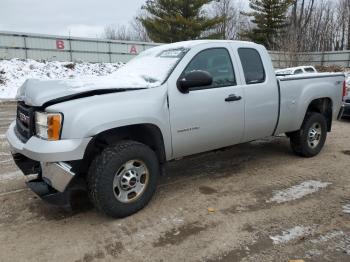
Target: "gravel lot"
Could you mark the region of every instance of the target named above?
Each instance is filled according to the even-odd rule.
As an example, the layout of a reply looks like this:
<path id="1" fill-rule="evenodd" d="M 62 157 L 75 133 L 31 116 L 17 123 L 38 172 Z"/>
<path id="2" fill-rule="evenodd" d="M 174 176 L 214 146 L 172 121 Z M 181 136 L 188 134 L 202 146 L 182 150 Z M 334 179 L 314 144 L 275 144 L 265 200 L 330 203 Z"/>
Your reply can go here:
<path id="1" fill-rule="evenodd" d="M 335 122 L 333 132 L 329 134 L 324 151 L 313 159 L 305 159 L 294 156 L 289 147 L 289 141 L 284 137 L 269 138 L 170 163 L 166 166 L 155 197 L 145 209 L 126 219 L 113 220 L 98 213 L 87 205 L 82 205 L 74 211 L 66 211 L 46 204 L 24 187 L 25 179 L 12 162 L 4 132 L 15 115 L 15 106 L 9 103 L 0 103 L 0 261 L 188 261 L 288 261 L 294 259 L 302 259 L 306 261 L 350 261 L 350 121 Z"/>

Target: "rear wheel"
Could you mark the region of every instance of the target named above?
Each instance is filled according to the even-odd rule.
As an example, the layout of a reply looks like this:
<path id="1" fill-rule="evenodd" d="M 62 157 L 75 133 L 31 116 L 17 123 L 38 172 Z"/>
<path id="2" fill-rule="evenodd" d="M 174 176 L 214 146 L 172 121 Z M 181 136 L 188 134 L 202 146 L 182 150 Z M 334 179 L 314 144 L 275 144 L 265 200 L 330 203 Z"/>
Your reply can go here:
<path id="1" fill-rule="evenodd" d="M 305 157 L 312 157 L 317 155 L 322 149 L 326 140 L 327 134 L 327 125 L 325 117 L 321 113 L 312 112 L 307 114 L 300 130 L 292 133 L 290 133 L 290 143 L 293 150 L 297 155 Z"/>
<path id="2" fill-rule="evenodd" d="M 134 141 L 124 141 L 107 148 L 94 160 L 90 168 L 88 176 L 88 183 L 89 195 L 96 208 L 106 214 L 113 217 L 123 217 L 128 216 L 142 209 L 151 199 L 156 189 L 159 172 L 159 163 L 155 152 L 145 145 Z"/>

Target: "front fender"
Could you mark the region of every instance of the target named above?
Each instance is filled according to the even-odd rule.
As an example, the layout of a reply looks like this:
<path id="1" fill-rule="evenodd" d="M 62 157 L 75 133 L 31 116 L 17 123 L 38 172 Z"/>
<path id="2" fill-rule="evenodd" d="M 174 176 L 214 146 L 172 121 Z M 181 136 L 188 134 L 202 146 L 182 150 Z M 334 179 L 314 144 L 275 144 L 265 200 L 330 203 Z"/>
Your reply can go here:
<path id="1" fill-rule="evenodd" d="M 62 134 L 62 139 L 67 139 L 89 137 L 93 137 L 98 134 L 108 130 L 126 126 L 141 124 L 150 124 L 158 127 L 162 133 L 167 156 L 171 155 L 171 140 L 169 118 L 167 103 L 167 94 L 165 86 L 156 88 L 135 91 L 94 96 L 65 102 L 48 107 L 45 111 L 52 112 L 62 112 L 64 115 L 64 120 Z"/>

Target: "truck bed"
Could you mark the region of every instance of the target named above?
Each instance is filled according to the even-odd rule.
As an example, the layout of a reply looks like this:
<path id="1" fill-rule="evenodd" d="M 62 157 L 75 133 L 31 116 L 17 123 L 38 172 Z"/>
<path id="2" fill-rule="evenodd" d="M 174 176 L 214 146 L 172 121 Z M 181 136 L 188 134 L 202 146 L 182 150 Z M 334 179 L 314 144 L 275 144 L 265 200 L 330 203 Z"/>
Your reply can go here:
<path id="1" fill-rule="evenodd" d="M 314 74 L 294 75 L 281 77 L 277 77 L 279 83 L 280 103 L 280 113 L 279 120 L 275 134 L 294 131 L 300 129 L 304 118 L 304 112 L 313 100 L 329 97 L 331 99 L 333 119 L 336 119 L 341 108 L 342 102 L 343 83 L 345 75 L 342 73 L 316 73 Z"/>

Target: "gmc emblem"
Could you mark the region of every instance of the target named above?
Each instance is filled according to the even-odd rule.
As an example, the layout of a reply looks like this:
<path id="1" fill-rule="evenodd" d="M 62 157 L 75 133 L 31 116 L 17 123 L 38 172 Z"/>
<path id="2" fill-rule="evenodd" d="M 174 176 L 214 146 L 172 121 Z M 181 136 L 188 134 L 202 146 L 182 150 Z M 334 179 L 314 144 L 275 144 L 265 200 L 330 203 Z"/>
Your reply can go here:
<path id="1" fill-rule="evenodd" d="M 29 116 L 24 115 L 26 114 L 20 113 L 19 114 L 19 119 L 23 122 L 27 124 L 29 124 Z"/>

